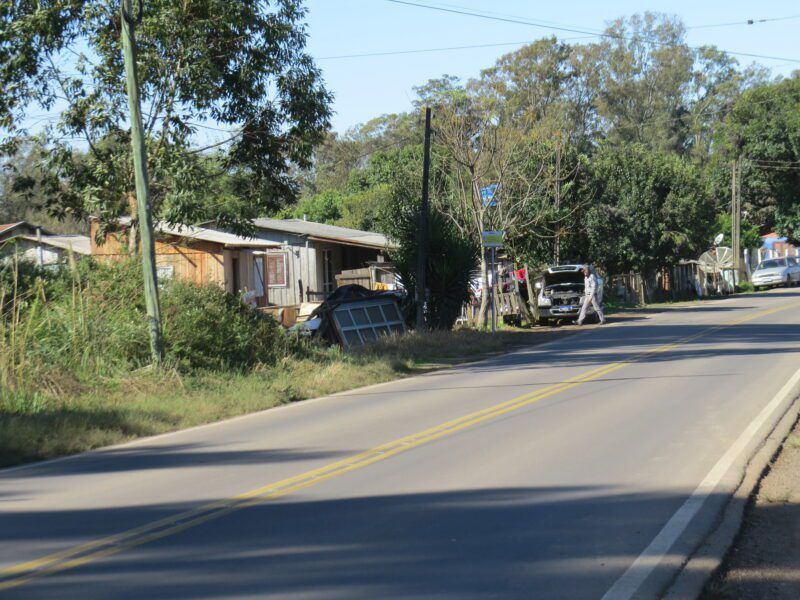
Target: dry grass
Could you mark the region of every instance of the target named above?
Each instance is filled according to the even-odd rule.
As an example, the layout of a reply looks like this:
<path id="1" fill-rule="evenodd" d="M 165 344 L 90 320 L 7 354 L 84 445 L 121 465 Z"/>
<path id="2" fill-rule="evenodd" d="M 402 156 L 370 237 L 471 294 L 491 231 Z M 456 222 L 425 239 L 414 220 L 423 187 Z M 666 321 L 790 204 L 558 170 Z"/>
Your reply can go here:
<path id="1" fill-rule="evenodd" d="M 348 353 L 333 349 L 310 358 L 285 358 L 277 366 L 260 368 L 245 374 L 207 373 L 183 377 L 173 371 L 151 372 L 143 370 L 99 382 L 94 390 L 40 399 L 35 411 L 0 412 L 0 467 L 80 452 L 137 438 L 176 430 L 262 410 L 283 404 L 409 376 L 445 364 L 453 364 L 548 338 L 540 333 L 506 330 L 493 334 L 468 330 L 389 338 L 366 349 Z"/>

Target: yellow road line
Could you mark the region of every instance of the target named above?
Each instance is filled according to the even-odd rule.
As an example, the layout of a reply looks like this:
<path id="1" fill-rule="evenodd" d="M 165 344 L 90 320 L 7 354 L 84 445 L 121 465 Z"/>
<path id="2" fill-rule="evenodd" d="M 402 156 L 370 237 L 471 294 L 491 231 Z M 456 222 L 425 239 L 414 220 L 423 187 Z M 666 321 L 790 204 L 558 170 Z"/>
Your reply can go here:
<path id="1" fill-rule="evenodd" d="M 525 407 L 544 399 L 602 377 L 654 354 L 665 352 L 721 329 L 734 326 L 796 306 L 796 301 L 761 311 L 704 330 L 632 356 L 626 359 L 597 367 L 559 383 L 549 385 L 508 400 L 373 448 L 327 465 L 249 491 L 128 530 L 39 558 L 9 567 L 0 571 L 0 591 L 21 585 L 34 579 L 80 566 L 134 547 L 169 536 L 218 518 L 237 510 L 282 497 L 308 487 L 386 459 L 390 457 Z"/>

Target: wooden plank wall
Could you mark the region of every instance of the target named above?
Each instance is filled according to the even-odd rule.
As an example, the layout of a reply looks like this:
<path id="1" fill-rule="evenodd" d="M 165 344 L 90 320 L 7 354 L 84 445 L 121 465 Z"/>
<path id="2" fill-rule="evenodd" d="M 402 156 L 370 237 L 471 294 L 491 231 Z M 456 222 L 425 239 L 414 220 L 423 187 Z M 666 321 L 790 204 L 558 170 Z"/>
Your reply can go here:
<path id="1" fill-rule="evenodd" d="M 224 263 L 224 252 L 221 244 L 203 241 L 193 241 L 189 243 L 183 238 L 175 236 L 164 236 L 156 241 L 156 266 L 171 266 L 173 270 L 173 277 L 200 283 L 216 283 L 224 287 L 226 281 Z M 97 244 L 96 239 L 98 224 L 93 221 L 90 234 L 92 255 L 97 258 L 111 260 L 128 255 L 127 244 L 127 237 L 124 231 L 108 234 L 103 244 Z"/>

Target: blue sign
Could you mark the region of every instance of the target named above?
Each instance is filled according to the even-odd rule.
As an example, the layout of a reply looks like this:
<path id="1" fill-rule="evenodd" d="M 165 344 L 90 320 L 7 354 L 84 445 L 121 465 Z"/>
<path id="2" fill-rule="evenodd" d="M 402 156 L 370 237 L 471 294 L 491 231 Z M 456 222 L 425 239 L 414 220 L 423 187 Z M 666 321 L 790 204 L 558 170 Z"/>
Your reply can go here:
<path id="1" fill-rule="evenodd" d="M 481 196 L 484 207 L 497 205 L 497 201 L 494 199 L 498 184 L 491 184 L 491 185 L 484 187 L 480 189 Z"/>

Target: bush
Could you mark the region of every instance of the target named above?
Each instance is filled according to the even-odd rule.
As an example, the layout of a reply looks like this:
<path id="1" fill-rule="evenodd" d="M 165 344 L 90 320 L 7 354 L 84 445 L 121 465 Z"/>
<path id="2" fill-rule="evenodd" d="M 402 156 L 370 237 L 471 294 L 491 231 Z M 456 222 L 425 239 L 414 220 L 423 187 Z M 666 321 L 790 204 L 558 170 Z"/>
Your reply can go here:
<path id="1" fill-rule="evenodd" d="M 0 274 L 6 308 L 0 316 L 0 399 L 5 408 L 26 404 L 31 397 L 38 402 L 40 392 L 52 397 L 89 386 L 95 387 L 100 379 L 127 373 L 150 363 L 149 335 L 142 291 L 141 267 L 136 259 L 109 263 L 88 262 L 73 270 L 49 271 L 30 270 L 23 265 L 11 276 L 4 272 Z M 160 289 L 167 363 L 182 371 L 213 370 L 246 370 L 261 364 L 269 365 L 288 355 L 310 355 L 315 349 L 288 336 L 272 318 L 247 307 L 238 299 L 212 284 L 203 285 L 174 281 Z"/>
<path id="2" fill-rule="evenodd" d="M 755 291 L 755 286 L 750 282 L 745 281 L 739 282 L 736 286 L 736 293 L 744 293 L 751 292 Z"/>
<path id="3" fill-rule="evenodd" d="M 428 249 L 425 286 L 428 293 L 424 320 L 429 329 L 452 329 L 464 303 L 469 300 L 471 277 L 478 264 L 479 250 L 476 244 L 464 236 L 440 213 L 434 209 L 429 213 L 428 226 Z M 418 227 L 419 204 L 415 196 L 400 189 L 394 189 L 394 201 L 385 207 L 381 216 L 385 229 L 398 248 L 390 252 L 390 258 L 397 268 L 402 282 L 408 293 L 407 314 L 415 314 L 415 300 L 417 287 Z"/>
<path id="4" fill-rule="evenodd" d="M 183 369 L 243 369 L 259 364 L 271 364 L 290 351 L 289 339 L 274 319 L 247 307 L 236 297 L 211 284 L 201 285 L 176 281 L 169 284 L 164 288 L 161 299 L 167 358 Z"/>

